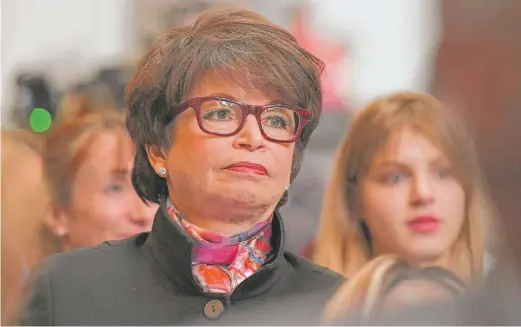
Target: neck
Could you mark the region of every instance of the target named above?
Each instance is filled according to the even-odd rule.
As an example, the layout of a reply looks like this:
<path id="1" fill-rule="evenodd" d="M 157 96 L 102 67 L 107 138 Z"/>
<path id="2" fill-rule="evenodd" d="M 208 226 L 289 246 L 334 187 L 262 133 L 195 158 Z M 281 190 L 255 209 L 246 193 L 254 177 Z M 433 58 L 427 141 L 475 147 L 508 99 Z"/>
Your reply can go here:
<path id="1" fill-rule="evenodd" d="M 183 219 L 199 227 L 213 231 L 223 236 L 232 236 L 237 234 L 246 232 L 253 228 L 256 224 L 267 220 L 273 215 L 274 207 L 262 208 L 255 209 L 249 208 L 242 209 L 233 205 L 234 210 L 229 211 L 223 215 L 224 210 L 221 210 L 221 206 L 216 206 L 208 205 L 203 208 L 194 208 L 178 203 L 171 197 L 172 203 L 183 216 Z"/>
<path id="2" fill-rule="evenodd" d="M 264 216 L 256 220 L 232 221 L 213 221 L 210 219 L 193 219 L 183 214 L 183 218 L 195 225 L 202 228 L 213 231 L 223 236 L 227 237 L 246 232 L 253 228 L 257 223 L 268 220 L 271 215 Z"/>
<path id="3" fill-rule="evenodd" d="M 408 261 L 410 265 L 417 267 L 440 267 L 448 270 L 451 271 L 453 270 L 451 266 L 451 259 L 450 261 L 451 256 L 448 254 L 446 254 L 436 258 L 422 259 L 411 259 L 406 261 Z"/>

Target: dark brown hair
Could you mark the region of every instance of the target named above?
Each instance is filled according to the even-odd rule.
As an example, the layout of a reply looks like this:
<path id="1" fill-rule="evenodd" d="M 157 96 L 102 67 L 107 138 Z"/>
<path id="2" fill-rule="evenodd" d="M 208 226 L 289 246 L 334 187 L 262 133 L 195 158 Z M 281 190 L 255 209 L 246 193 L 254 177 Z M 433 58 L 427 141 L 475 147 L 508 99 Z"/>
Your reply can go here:
<path id="1" fill-rule="evenodd" d="M 300 46 L 290 33 L 271 23 L 261 16 L 251 11 L 228 9 L 219 9 L 203 13 L 192 26 L 174 28 L 160 38 L 142 62 L 133 80 L 128 84 L 126 101 L 128 106 L 127 127 L 137 145 L 137 149 L 132 176 L 132 182 L 141 199 L 158 203 L 167 193 L 166 181 L 158 176 L 150 165 L 145 148 L 146 144 L 169 146 L 171 141 L 170 127 L 173 120 L 173 107 L 181 103 L 185 96 L 199 76 L 209 71 L 219 72 L 220 76 L 241 87 L 248 87 L 276 93 L 282 101 L 311 110 L 312 118 L 297 141 L 292 167 L 291 182 L 295 178 L 299 171 L 304 150 L 312 133 L 317 126 L 322 107 L 320 76 L 323 70 L 323 63 Z M 284 204 L 287 194 L 285 194 L 279 205 Z"/>

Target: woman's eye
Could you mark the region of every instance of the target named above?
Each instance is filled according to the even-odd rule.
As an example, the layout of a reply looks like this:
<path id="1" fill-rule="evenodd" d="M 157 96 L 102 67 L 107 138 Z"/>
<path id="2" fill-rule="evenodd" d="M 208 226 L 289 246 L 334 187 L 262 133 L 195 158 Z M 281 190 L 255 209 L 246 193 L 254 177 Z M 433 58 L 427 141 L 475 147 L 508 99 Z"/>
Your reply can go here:
<path id="1" fill-rule="evenodd" d="M 394 184 L 398 183 L 404 179 L 405 177 L 403 173 L 393 173 L 386 175 L 384 179 L 385 183 L 390 184 Z"/>
<path id="2" fill-rule="evenodd" d="M 214 109 L 204 114 L 203 117 L 205 119 L 224 120 L 229 120 L 233 119 L 233 113 L 231 110 L 227 109 Z"/>
<path id="3" fill-rule="evenodd" d="M 451 168 L 449 167 L 444 167 L 436 170 L 436 175 L 440 178 L 445 178 L 453 176 L 453 172 Z"/>
<path id="4" fill-rule="evenodd" d="M 275 116 L 267 117 L 265 120 L 269 127 L 278 128 L 287 128 L 290 123 L 288 120 L 283 117 L 278 116 L 274 115 Z"/>

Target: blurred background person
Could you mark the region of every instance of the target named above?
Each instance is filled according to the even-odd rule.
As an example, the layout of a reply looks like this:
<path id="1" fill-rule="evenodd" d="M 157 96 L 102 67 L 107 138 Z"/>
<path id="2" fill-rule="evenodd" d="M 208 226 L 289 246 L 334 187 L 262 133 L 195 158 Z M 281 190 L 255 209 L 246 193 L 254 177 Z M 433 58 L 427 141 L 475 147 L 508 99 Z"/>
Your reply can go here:
<path id="1" fill-rule="evenodd" d="M 521 2 L 516 0 L 484 1 L 461 0 L 455 1 L 441 0 L 443 35 L 436 54 L 434 65 L 433 89 L 441 98 L 450 103 L 468 120 L 476 139 L 476 144 L 483 162 L 492 197 L 497 205 L 502 241 L 496 255 L 496 265 L 491 272 L 484 285 L 459 301 L 455 301 L 421 310 L 408 310 L 392 317 L 387 316 L 371 322 L 371 324 L 404 325 L 420 324 L 427 325 L 521 325 L 521 312 L 518 307 L 521 300 L 521 240 L 518 235 L 521 228 L 521 168 L 521 91 L 521 36 L 518 32 L 521 28 Z"/>
<path id="2" fill-rule="evenodd" d="M 104 88 L 96 87 L 68 93 L 64 96 L 57 118 L 50 132 L 39 134 L 28 130 L 14 129 L 2 130 L 2 320 L 7 324 L 15 324 L 20 303 L 22 287 L 31 270 L 49 255 L 76 247 L 94 245 L 109 240 L 123 238 L 149 229 L 156 209 L 154 205 L 148 207 L 141 202 L 131 186 L 130 177 L 134 147 L 125 129 L 124 113 L 112 107 L 114 103 L 107 92 L 99 92 Z M 67 202 L 57 202 L 51 191 L 62 196 Z"/>
<path id="3" fill-rule="evenodd" d="M 352 276 L 374 257 L 386 254 L 397 254 L 414 266 L 436 265 L 451 271 L 466 281 L 481 280 L 484 253 L 483 234 L 484 224 L 492 219 L 492 207 L 481 174 L 472 140 L 465 131 L 465 126 L 453 112 L 443 104 L 429 95 L 416 92 L 399 92 L 378 98 L 361 110 L 338 149 L 335 165 L 323 206 L 320 228 L 313 256 L 314 261 L 348 277 Z"/>
<path id="4" fill-rule="evenodd" d="M 63 251 L 78 247 L 97 245 L 104 241 L 122 239 L 138 233 L 150 230 L 157 205 L 147 204 L 140 199 L 132 187 L 130 175 L 133 165 L 135 146 L 126 132 L 124 112 L 110 107 L 93 105 L 96 100 L 81 94 L 74 93 L 64 98 L 60 113 L 61 117 L 52 127 L 46 136 L 47 147 L 44 156 L 44 171 L 52 199 L 52 209 L 45 221 L 46 226 L 59 238 Z"/>
<path id="5" fill-rule="evenodd" d="M 11 130 L 2 130 L 1 139 L 1 157 L 2 163 L 1 196 L 2 204 L 1 208 L 2 228 L 2 276 L 1 280 L 2 298 L 2 325 L 9 325 L 16 324 L 16 315 L 19 304 L 23 283 L 33 267 L 50 254 L 56 252 L 57 246 L 57 240 L 43 228 L 43 220 L 49 211 L 49 202 L 48 193 L 45 188 L 42 161 L 42 157 L 44 150 L 44 141 L 42 136 L 26 130 Z"/>
<path id="6" fill-rule="evenodd" d="M 357 321 L 362 324 L 366 322 L 373 315 L 394 311 L 401 308 L 414 307 L 425 305 L 431 302 L 445 301 L 466 293 L 467 287 L 464 281 L 448 270 L 438 267 L 426 267 L 420 268 L 411 266 L 406 262 L 391 254 L 374 258 L 349 280 L 344 283 L 329 302 L 324 313 L 325 323 L 337 322 L 349 314 L 355 317 L 350 317 L 350 321 Z"/>

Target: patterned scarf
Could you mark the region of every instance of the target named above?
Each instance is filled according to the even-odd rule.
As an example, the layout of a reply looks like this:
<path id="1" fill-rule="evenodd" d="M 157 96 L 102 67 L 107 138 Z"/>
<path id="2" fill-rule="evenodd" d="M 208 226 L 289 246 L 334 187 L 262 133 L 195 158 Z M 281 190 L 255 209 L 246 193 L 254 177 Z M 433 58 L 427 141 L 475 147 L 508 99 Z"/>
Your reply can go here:
<path id="1" fill-rule="evenodd" d="M 176 222 L 193 238 L 197 241 L 193 246 L 192 255 L 192 270 L 194 278 L 204 292 L 229 294 L 242 282 L 257 271 L 266 261 L 272 249 L 270 243 L 272 233 L 271 218 L 267 221 L 261 222 L 248 231 L 230 237 L 226 237 L 212 231 L 198 227 L 184 219 L 169 200 L 167 200 L 166 207 L 169 216 Z"/>

